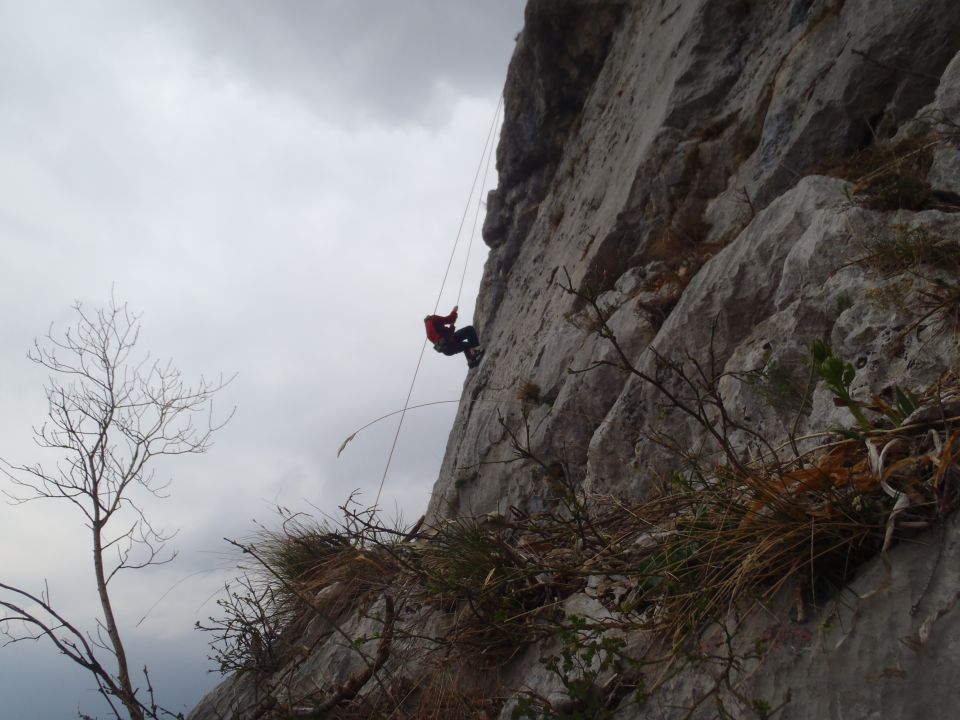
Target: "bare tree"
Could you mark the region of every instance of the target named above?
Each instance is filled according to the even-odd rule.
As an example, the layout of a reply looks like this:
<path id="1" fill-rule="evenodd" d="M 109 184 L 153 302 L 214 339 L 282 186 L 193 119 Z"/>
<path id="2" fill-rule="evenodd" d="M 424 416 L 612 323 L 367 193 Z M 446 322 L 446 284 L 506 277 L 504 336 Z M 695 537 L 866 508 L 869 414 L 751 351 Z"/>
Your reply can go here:
<path id="1" fill-rule="evenodd" d="M 45 388 L 48 405 L 47 421 L 34 429 L 35 442 L 57 456 L 52 465 L 13 465 L 5 461 L 5 473 L 16 487 L 5 495 L 16 504 L 43 499 L 64 499 L 78 508 L 90 533 L 95 581 L 101 609 L 94 633 L 84 632 L 54 609 L 47 588 L 38 594 L 0 582 L 0 630 L 10 643 L 45 638 L 70 660 L 90 671 L 117 718 L 123 709 L 131 720 L 174 715 L 156 705 L 146 667 L 143 672 L 146 690 L 138 695 L 111 600 L 111 583 L 120 572 L 170 562 L 177 554 L 165 548 L 172 536 L 150 522 L 141 502 L 149 496 L 164 498 L 170 481 L 157 481 L 153 462 L 162 456 L 204 453 L 210 446 L 213 433 L 226 423 L 213 420 L 212 398 L 229 380 L 200 380 L 191 386 L 172 363 L 132 357 L 140 329 L 140 317 L 112 298 L 107 307 L 90 312 L 76 302 L 77 321 L 64 332 L 55 333 L 52 325 L 43 341 L 36 341 L 28 357 L 51 372 Z"/>

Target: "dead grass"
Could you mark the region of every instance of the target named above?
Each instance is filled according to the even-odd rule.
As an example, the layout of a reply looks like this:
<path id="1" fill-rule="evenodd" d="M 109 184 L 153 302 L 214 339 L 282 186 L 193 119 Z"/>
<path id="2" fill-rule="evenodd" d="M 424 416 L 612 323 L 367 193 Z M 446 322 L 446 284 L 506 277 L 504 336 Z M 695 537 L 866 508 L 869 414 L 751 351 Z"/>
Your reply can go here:
<path id="1" fill-rule="evenodd" d="M 864 255 L 855 261 L 888 277 L 907 274 L 911 281 L 902 283 L 900 287 L 884 289 L 884 294 L 896 294 L 898 303 L 907 303 L 916 308 L 917 318 L 909 325 L 906 335 L 929 322 L 938 329 L 955 332 L 960 330 L 960 285 L 957 281 L 955 269 L 960 265 L 960 243 L 953 239 L 933 235 L 923 229 L 894 225 L 888 232 L 868 239 L 863 243 Z"/>
<path id="2" fill-rule="evenodd" d="M 531 381 L 525 381 L 519 385 L 516 394 L 516 399 L 523 403 L 539 404 L 543 401 L 541 389 L 539 385 Z"/>
<path id="3" fill-rule="evenodd" d="M 696 246 L 702 242 L 709 232 L 710 226 L 703 219 L 701 214 L 690 211 L 677 213 L 668 225 L 657 232 L 652 233 L 647 247 L 646 256 L 653 260 L 661 260 L 669 263 L 678 261 L 691 253 Z"/>
<path id="4" fill-rule="evenodd" d="M 943 141 L 936 135 L 925 135 L 905 139 L 890 143 L 875 143 L 852 155 L 826 162 L 820 170 L 823 174 L 852 181 L 851 191 L 853 195 L 860 196 L 864 206 L 880 210 L 923 210 L 935 203 L 930 186 L 926 179 L 932 160 L 933 149 Z"/>
<path id="5" fill-rule="evenodd" d="M 716 619 L 748 598 L 768 598 L 790 584 L 801 588 L 806 602 L 815 602 L 822 587 L 840 588 L 863 562 L 887 547 L 894 539 L 932 525 L 956 508 L 960 487 L 960 435 L 938 421 L 868 434 L 863 441 L 846 440 L 820 451 L 793 468 L 752 464 L 745 475 L 724 465 L 700 474 L 674 474 L 660 496 L 629 504 L 608 496 L 590 496 L 560 512 L 481 519 L 463 518 L 442 523 L 420 541 L 357 548 L 357 539 L 344 534 L 319 544 L 321 554 L 300 576 L 313 593 L 336 582 L 350 584 L 354 593 L 385 583 L 389 572 L 404 578 L 409 597 L 455 615 L 456 621 L 443 641 L 476 652 L 509 651 L 550 631 L 546 620 L 555 616 L 555 603 L 582 587 L 588 575 L 620 577 L 619 610 L 630 623 L 674 639 L 678 646 L 705 623 Z M 304 546 L 302 534 L 289 540 L 298 554 Z M 935 397 L 927 395 L 927 407 L 934 407 Z"/>
<path id="6" fill-rule="evenodd" d="M 937 329 L 955 333 L 960 331 L 960 284 L 954 281 L 936 278 L 931 281 L 927 287 L 917 289 L 920 300 L 922 315 L 908 327 L 907 332 L 911 332 L 930 320 Z"/>
<path id="7" fill-rule="evenodd" d="M 894 225 L 885 233 L 871 237 L 864 242 L 865 255 L 857 261 L 887 276 L 897 275 L 906 271 L 923 269 L 932 270 L 954 269 L 960 265 L 960 244 L 955 240 L 935 235 L 922 228 L 913 228 L 901 225 Z"/>
<path id="8" fill-rule="evenodd" d="M 318 521 L 304 514 L 287 514 L 279 531 L 263 530 L 253 542 L 265 566 L 270 568 L 269 578 L 274 579 L 279 577 L 281 584 L 301 593 L 316 597 L 322 590 L 338 585 L 343 591 L 337 598 L 348 604 L 358 595 L 383 586 L 397 570 L 396 563 L 384 549 L 376 545 L 368 548 L 328 521 Z"/>

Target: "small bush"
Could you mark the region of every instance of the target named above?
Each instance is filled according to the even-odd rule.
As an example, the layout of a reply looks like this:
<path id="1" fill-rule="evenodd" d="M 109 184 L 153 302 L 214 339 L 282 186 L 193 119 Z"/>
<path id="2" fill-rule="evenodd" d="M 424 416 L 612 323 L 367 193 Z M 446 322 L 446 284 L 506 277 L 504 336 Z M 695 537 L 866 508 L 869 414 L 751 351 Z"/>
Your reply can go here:
<path id="1" fill-rule="evenodd" d="M 511 716 L 512 720 L 606 720 L 613 717 L 614 710 L 627 695 L 633 694 L 632 702 L 642 706 L 645 697 L 638 668 L 639 664 L 625 653 L 626 642 L 621 637 L 591 623 L 582 617 L 571 615 L 557 635 L 562 644 L 559 654 L 541 658 L 541 665 L 559 680 L 567 696 L 563 702 L 553 702 L 531 691 L 521 694 Z M 603 674 L 615 672 L 624 680 L 608 688 L 600 685 Z"/>
<path id="2" fill-rule="evenodd" d="M 224 587 L 224 595 L 215 602 L 221 616 L 208 618 L 208 624 L 197 622 L 195 628 L 212 634 L 211 648 L 214 654 L 209 658 L 215 661 L 221 674 L 233 672 L 243 673 L 249 670 L 261 673 L 274 671 L 288 660 L 283 656 L 286 648 L 280 641 L 282 632 L 293 620 L 289 606 L 284 607 L 276 588 L 272 585 L 253 582 L 248 576 L 242 576 Z"/>
<path id="3" fill-rule="evenodd" d="M 767 354 L 764 359 L 764 363 L 760 368 L 743 373 L 742 378 L 749 385 L 754 387 L 767 404 L 774 408 L 783 408 L 793 410 L 801 410 L 807 408 L 809 403 L 807 396 L 803 388 L 797 384 L 789 371 L 774 358 Z"/>
<path id="4" fill-rule="evenodd" d="M 835 303 L 836 310 L 838 315 L 853 307 L 854 303 L 853 299 L 848 291 L 842 291 L 836 296 Z"/>

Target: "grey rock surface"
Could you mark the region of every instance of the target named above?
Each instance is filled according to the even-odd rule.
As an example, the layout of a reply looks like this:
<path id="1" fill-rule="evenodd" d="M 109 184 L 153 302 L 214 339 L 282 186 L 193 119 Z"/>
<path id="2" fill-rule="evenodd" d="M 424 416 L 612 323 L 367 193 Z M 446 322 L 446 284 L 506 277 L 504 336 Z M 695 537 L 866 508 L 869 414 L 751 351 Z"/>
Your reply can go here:
<path id="1" fill-rule="evenodd" d="M 505 131 L 497 157 L 502 175 L 492 208 L 510 195 L 513 221 L 488 219 L 489 256 L 475 319 L 489 353 L 481 369 L 470 374 L 430 506 L 431 517 L 503 510 L 512 505 L 535 509 L 550 503 L 550 492 L 534 470 L 517 468 L 505 424 L 529 426 L 532 445 L 542 456 L 560 458 L 583 476 L 588 486 L 642 493 L 662 464 L 643 469 L 648 457 L 636 444 L 646 432 L 641 409 L 652 402 L 637 381 L 606 365 L 586 374 L 569 373 L 613 358 L 613 349 L 597 340 L 589 311 L 561 286 L 600 292 L 619 341 L 636 363 L 650 362 L 648 346 L 672 355 L 707 347 L 714 319 L 721 324 L 717 362 L 749 352 L 736 346 L 763 321 L 775 329 L 781 318 L 797 328 L 788 338 L 774 338 L 776 349 L 796 365 L 811 340 L 832 333 L 837 298 L 878 291 L 855 267 L 835 275 L 877 227 L 897 221 L 846 210 L 844 184 L 806 183 L 806 195 L 781 197 L 835 157 L 894 134 L 918 115 L 956 117 L 960 8 L 955 2 L 800 2 L 747 3 L 687 0 L 655 3 L 599 3 L 621 11 L 611 38 L 567 27 L 572 36 L 523 34 L 505 91 L 507 109 L 522 104 L 524 123 L 567 127 L 556 170 L 534 182 L 516 179 L 529 136 Z M 530 119 L 545 108 L 552 85 L 528 80 L 529 54 L 551 53 L 556 45 L 576 47 L 595 42 L 590 71 L 576 77 L 590 86 L 575 92 L 586 99 L 570 121 Z M 957 145 L 940 147 L 930 178 L 948 191 L 956 171 Z M 517 390 L 528 382 L 540 387 L 540 403 L 518 402 Z M 535 1 L 528 6 L 528 26 L 535 27 L 551 8 Z M 854 308 L 843 323 L 881 321 L 879 313 Z M 830 241 L 817 241 L 815 222 L 830 223 Z M 865 346 L 857 352 L 883 356 L 881 349 Z M 929 373 L 902 381 L 929 382 Z M 723 261 L 709 260 L 727 246 Z"/>

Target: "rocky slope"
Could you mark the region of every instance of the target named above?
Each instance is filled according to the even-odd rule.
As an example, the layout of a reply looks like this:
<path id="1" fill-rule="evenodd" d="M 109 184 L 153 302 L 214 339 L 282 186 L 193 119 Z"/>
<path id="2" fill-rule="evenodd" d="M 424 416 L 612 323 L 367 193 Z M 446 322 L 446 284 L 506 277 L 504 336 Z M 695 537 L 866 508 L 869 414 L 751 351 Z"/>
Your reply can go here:
<path id="1" fill-rule="evenodd" d="M 474 319 L 488 352 L 479 369 L 470 372 L 428 513 L 429 526 L 461 516 L 520 517 L 555 508 L 571 489 L 582 497 L 649 498 L 671 472 L 699 472 L 725 455 L 728 466 L 768 461 L 771 453 L 803 452 L 826 441 L 818 432 L 856 424 L 847 406 L 810 374 L 810 343 L 821 339 L 854 370 L 849 396 L 893 400 L 899 387 L 920 393 L 958 366 L 958 244 L 960 229 L 960 6 L 953 0 L 775 0 L 675 0 L 620 2 L 531 0 L 506 83 L 504 128 L 498 154 L 499 186 L 489 199 L 484 237 L 491 249 Z M 314 692 L 334 701 L 324 710 L 345 717 L 376 716 L 372 710 L 347 712 L 355 696 L 390 696 L 398 680 L 440 675 L 460 693 L 498 701 L 475 704 L 472 717 L 638 717 L 945 718 L 956 705 L 952 678 L 960 668 L 959 539 L 955 521 L 947 517 L 937 527 L 864 566 L 847 592 L 792 621 L 786 597 L 739 616 L 723 673 L 705 661 L 663 676 L 643 671 L 650 693 L 643 701 L 607 694 L 601 713 L 570 715 L 572 688 L 541 659 L 566 647 L 556 635 L 531 641 L 492 665 L 453 656 L 438 670 L 433 641 L 455 626 L 450 610 L 424 604 L 395 609 L 393 591 L 366 596 L 362 607 L 340 607 L 340 633 L 318 617 L 301 632 L 307 652 L 271 678 L 228 680 L 195 710 L 191 718 L 252 717 L 278 711 L 320 715 L 318 702 L 292 703 Z M 556 599 L 567 617 L 615 618 L 596 590 L 611 578 L 591 577 L 587 584 Z M 665 400 L 664 388 L 682 400 L 710 395 L 703 424 Z M 608 684 L 616 670 L 593 658 L 580 673 Z M 619 633 L 627 649 L 654 646 L 649 633 Z M 363 675 L 384 643 L 385 617 L 390 616 L 389 657 Z M 539 709 L 515 709 L 523 688 Z M 344 637 L 365 638 L 366 659 Z"/>

